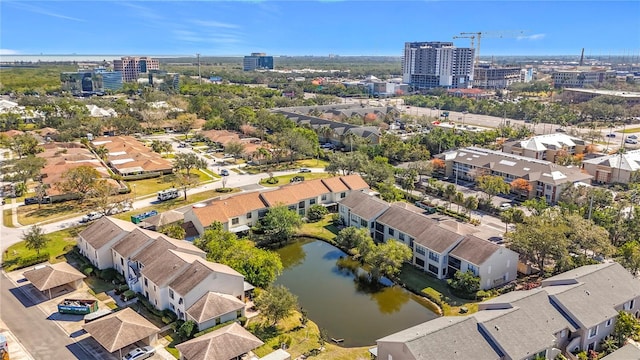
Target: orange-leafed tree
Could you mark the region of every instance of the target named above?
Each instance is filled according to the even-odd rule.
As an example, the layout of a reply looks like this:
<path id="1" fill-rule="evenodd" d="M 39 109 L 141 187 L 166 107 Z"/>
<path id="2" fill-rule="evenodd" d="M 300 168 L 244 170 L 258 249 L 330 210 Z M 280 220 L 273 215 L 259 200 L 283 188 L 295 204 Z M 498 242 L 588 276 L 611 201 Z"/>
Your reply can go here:
<path id="1" fill-rule="evenodd" d="M 518 178 L 518 179 L 513 180 L 510 185 L 512 190 L 513 191 L 525 196 L 528 196 L 532 189 L 532 185 L 526 180 L 522 178 Z"/>
<path id="2" fill-rule="evenodd" d="M 434 170 L 441 170 L 445 168 L 445 164 L 444 160 L 436 158 L 435 158 L 431 160 L 431 164 L 432 164 Z"/>

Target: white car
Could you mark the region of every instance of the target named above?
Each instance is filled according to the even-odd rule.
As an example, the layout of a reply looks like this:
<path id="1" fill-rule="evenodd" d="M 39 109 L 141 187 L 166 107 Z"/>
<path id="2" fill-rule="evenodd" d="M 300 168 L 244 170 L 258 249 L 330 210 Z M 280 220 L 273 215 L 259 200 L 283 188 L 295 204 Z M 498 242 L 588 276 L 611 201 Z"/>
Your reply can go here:
<path id="1" fill-rule="evenodd" d="M 509 203 L 502 203 L 501 205 L 500 203 L 499 209 L 502 210 L 506 210 L 511 208 L 513 206 Z"/>
<path id="2" fill-rule="evenodd" d="M 122 360 L 135 360 L 146 359 L 152 357 L 155 353 L 155 349 L 150 346 L 146 346 L 141 348 L 137 348 L 131 351 L 122 358 Z"/>
<path id="3" fill-rule="evenodd" d="M 92 212 L 88 214 L 84 216 L 83 216 L 80 222 L 84 223 L 92 221 L 99 219 L 104 216 L 104 214 L 99 212 Z"/>

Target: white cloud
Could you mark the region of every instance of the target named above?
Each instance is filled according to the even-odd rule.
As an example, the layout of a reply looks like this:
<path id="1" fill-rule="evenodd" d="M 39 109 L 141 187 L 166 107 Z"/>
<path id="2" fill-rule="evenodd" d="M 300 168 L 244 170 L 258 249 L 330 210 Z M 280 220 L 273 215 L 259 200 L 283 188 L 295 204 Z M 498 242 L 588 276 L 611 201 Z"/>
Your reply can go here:
<path id="1" fill-rule="evenodd" d="M 206 27 L 219 28 L 236 29 L 240 26 L 233 24 L 216 21 L 206 20 L 206 21 L 194 19 L 195 20 L 191 20 L 191 22 L 199 26 Z"/>
<path id="2" fill-rule="evenodd" d="M 543 39 L 546 35 L 547 34 L 540 33 L 538 34 L 526 35 L 518 36 L 517 39 L 520 40 L 539 40 Z"/>
<path id="3" fill-rule="evenodd" d="M 20 53 L 16 50 L 8 49 L 4 49 L 0 48 L 0 55 L 17 55 Z"/>
<path id="4" fill-rule="evenodd" d="M 17 3 L 19 2 L 9 2 L 7 3 L 27 11 L 52 17 L 80 22 L 85 22 L 86 20 L 60 14 L 49 10 L 43 7 L 36 6 L 23 2 Z"/>

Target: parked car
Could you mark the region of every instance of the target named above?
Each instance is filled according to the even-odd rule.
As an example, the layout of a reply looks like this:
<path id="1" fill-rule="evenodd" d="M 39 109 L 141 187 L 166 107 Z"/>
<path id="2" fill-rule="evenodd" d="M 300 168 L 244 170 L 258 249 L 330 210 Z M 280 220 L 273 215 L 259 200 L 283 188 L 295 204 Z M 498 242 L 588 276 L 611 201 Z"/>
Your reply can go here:
<path id="1" fill-rule="evenodd" d="M 155 353 L 155 349 L 150 346 L 146 346 L 141 348 L 137 348 L 131 351 L 122 358 L 122 360 L 137 360 L 146 359 L 152 357 Z"/>
<path id="2" fill-rule="evenodd" d="M 638 136 L 636 135 L 629 135 L 628 138 L 631 139 L 637 140 L 638 138 Z"/>
<path id="3" fill-rule="evenodd" d="M 25 198 L 24 202 L 26 206 L 27 205 L 38 204 L 39 202 L 42 204 L 51 204 L 52 202 L 50 197 L 49 196 L 45 196 L 39 201 L 38 197 L 33 197 Z"/>
<path id="4" fill-rule="evenodd" d="M 625 139 L 625 143 L 630 144 L 638 144 L 638 141 L 634 139 L 630 138 L 626 138 L 628 139 Z"/>
<path id="5" fill-rule="evenodd" d="M 304 177 L 302 176 L 295 176 L 290 179 L 290 181 L 291 183 L 304 181 Z"/>
<path id="6" fill-rule="evenodd" d="M 300 168 L 299 171 L 301 173 L 311 173 L 311 169 L 305 168 Z"/>
<path id="7" fill-rule="evenodd" d="M 605 135 L 606 137 L 615 138 L 616 136 L 616 134 L 612 133 L 607 134 Z"/>
<path id="8" fill-rule="evenodd" d="M 80 221 L 80 222 L 85 223 L 99 219 L 104 216 L 104 214 L 99 212 L 90 212 L 90 213 L 82 217 L 82 218 Z"/>
<path id="9" fill-rule="evenodd" d="M 223 176 L 229 176 L 229 171 L 226 169 L 221 169 L 220 174 Z"/>
<path id="10" fill-rule="evenodd" d="M 502 203 L 501 205 L 500 203 L 499 209 L 502 210 L 506 210 L 511 208 L 513 206 L 509 203 Z"/>

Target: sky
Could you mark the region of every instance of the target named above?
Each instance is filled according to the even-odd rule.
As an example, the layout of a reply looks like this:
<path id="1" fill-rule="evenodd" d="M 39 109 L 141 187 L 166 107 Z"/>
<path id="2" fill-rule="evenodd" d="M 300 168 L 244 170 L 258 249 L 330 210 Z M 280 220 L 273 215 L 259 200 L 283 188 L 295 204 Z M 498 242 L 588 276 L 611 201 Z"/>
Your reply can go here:
<path id="1" fill-rule="evenodd" d="M 0 55 L 58 54 L 167 55 L 239 56 L 255 52 L 265 52 L 272 55 L 375 55 L 402 56 L 405 41 L 453 41 L 457 46 L 469 47 L 469 39 L 452 39 L 461 32 L 483 32 L 480 55 L 578 55 L 584 46 L 586 55 L 640 54 L 640 1 L 517 1 L 470 1 L 430 0 L 416 1 L 354 0 L 274 1 L 268 0 L 202 1 L 61 1 L 1 0 L 0 5 Z"/>

